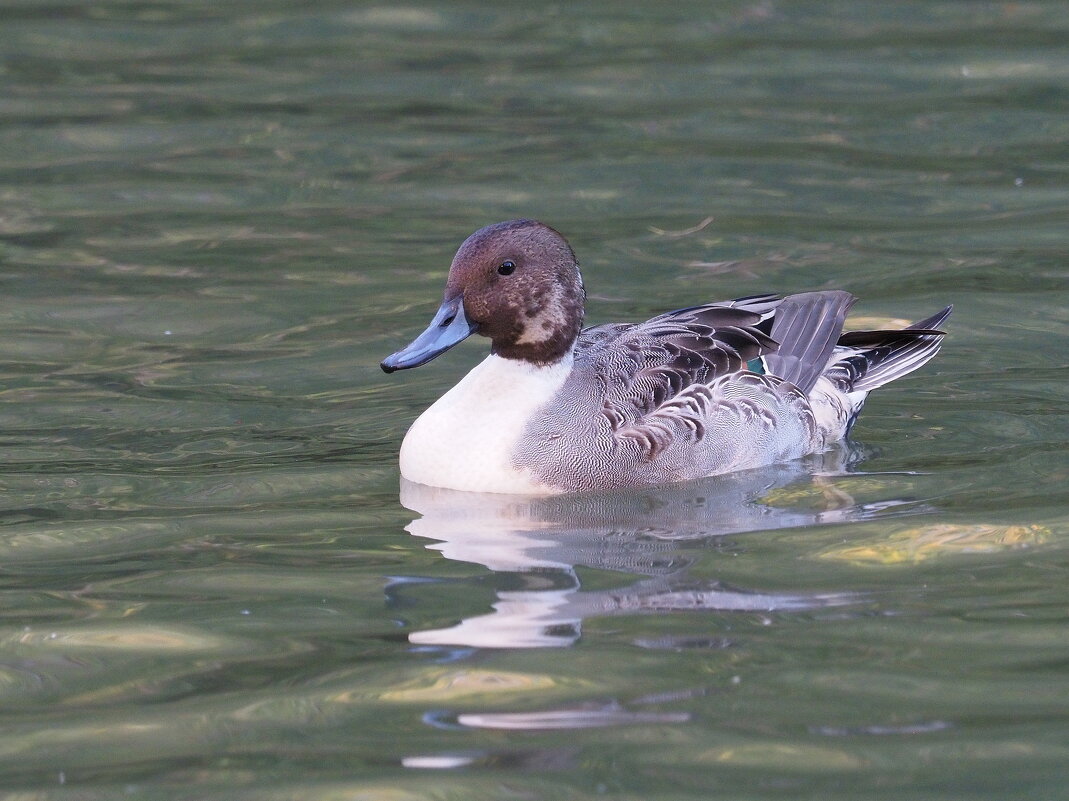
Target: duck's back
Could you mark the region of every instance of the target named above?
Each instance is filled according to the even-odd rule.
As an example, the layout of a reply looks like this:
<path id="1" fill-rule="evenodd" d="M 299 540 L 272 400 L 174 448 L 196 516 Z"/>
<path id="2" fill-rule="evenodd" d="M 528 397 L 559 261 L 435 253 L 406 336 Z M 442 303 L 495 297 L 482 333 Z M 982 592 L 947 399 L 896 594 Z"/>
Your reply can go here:
<path id="1" fill-rule="evenodd" d="M 675 311 L 636 325 L 606 325 L 585 330 L 577 343 L 574 368 L 552 404 L 529 423 L 515 459 L 544 482 L 567 491 L 651 484 L 690 479 L 795 458 L 817 448 L 822 435 L 805 393 L 798 386 L 771 373 L 768 362 L 801 375 L 806 347 L 824 367 L 841 329 L 843 316 L 851 298 L 846 292 L 810 293 L 804 301 L 818 308 L 820 336 L 830 342 L 815 348 L 809 338 L 793 349 L 781 347 L 773 337 L 776 317 L 786 301 L 773 296 L 761 296 Z"/>

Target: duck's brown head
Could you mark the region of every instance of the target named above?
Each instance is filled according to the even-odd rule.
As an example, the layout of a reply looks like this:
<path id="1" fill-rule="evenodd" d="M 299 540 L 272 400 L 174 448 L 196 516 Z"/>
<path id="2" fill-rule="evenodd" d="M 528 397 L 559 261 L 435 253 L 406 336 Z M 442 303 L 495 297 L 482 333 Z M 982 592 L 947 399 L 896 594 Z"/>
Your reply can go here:
<path id="1" fill-rule="evenodd" d="M 548 226 L 533 220 L 521 219 L 491 225 L 474 232 L 461 246 L 453 260 L 447 280 L 444 299 L 429 327 L 413 343 L 382 361 L 382 368 L 387 372 L 423 365 L 474 332 L 491 339 L 494 354 L 543 366 L 558 361 L 571 351 L 583 323 L 585 293 L 575 254 L 562 235 Z"/>

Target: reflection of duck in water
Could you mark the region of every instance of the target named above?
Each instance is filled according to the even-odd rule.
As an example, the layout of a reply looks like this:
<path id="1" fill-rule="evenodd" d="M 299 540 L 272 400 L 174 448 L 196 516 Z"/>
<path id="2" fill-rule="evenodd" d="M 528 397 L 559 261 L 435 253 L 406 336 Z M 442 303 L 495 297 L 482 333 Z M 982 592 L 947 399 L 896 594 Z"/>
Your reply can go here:
<path id="1" fill-rule="evenodd" d="M 420 516 L 406 527 L 411 534 L 438 541 L 426 546 L 453 560 L 479 564 L 501 575 L 506 588 L 497 591 L 492 613 L 471 617 L 451 627 L 413 632 L 409 638 L 414 643 L 498 647 L 540 647 L 569 645 L 579 637 L 583 619 L 618 614 L 657 613 L 686 610 L 789 611 L 848 603 L 856 598 L 842 594 L 807 595 L 738 591 L 688 576 L 691 560 L 678 542 L 727 534 L 865 519 L 901 502 L 886 502 L 871 506 L 857 505 L 839 489 L 825 495 L 819 484 L 828 473 L 842 475 L 844 450 L 838 449 L 807 459 L 690 482 L 622 492 L 531 497 L 443 490 L 403 481 L 400 502 Z M 582 591 L 576 567 L 615 571 L 642 577 L 630 585 L 608 590 Z M 765 499 L 788 486 L 808 489 L 826 501 L 809 510 L 774 505 Z"/>
<path id="2" fill-rule="evenodd" d="M 464 242 L 452 263 L 442 304 L 428 329 L 407 347 L 382 361 L 383 370 L 392 371 L 422 365 L 476 331 L 492 340 L 492 354 L 432 406 L 412 425 L 401 448 L 401 473 L 412 482 L 467 491 L 541 495 L 662 484 L 762 466 L 822 451 L 845 436 L 870 391 L 921 366 L 937 353 L 942 333 L 933 329 L 951 313 L 949 308 L 904 330 L 842 333 L 845 314 L 855 298 L 842 291 L 813 292 L 781 298 L 765 295 L 680 309 L 638 324 L 609 324 L 582 330 L 585 291 L 573 251 L 558 232 L 533 220 L 516 220 L 482 228 Z"/>

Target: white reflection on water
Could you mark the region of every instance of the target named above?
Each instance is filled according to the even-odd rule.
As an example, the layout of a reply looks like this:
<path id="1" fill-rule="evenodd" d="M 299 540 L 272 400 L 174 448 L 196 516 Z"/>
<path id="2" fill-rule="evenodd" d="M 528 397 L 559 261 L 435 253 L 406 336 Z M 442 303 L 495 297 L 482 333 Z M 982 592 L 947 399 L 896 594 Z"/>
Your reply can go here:
<path id="1" fill-rule="evenodd" d="M 584 618 L 688 610 L 751 611 L 794 611 L 846 604 L 860 600 L 855 594 L 768 593 L 733 589 L 689 577 L 690 560 L 678 547 L 679 542 L 739 533 L 862 520 L 895 507 L 909 508 L 906 501 L 894 500 L 861 506 L 827 479 L 849 472 L 849 452 L 835 451 L 813 458 L 686 483 L 618 493 L 571 495 L 542 498 L 457 492 L 401 481 L 401 503 L 420 515 L 405 528 L 413 535 L 436 541 L 426 547 L 439 551 L 448 559 L 483 565 L 494 572 L 516 574 L 524 588 L 498 591 L 490 613 L 469 617 L 450 627 L 411 632 L 411 643 L 495 648 L 563 647 L 579 639 Z M 575 567 L 611 570 L 643 577 L 626 588 L 583 591 Z M 768 503 L 769 493 L 797 484 L 807 490 L 808 509 Z M 814 510 L 812 500 L 826 494 Z"/>
<path id="2" fill-rule="evenodd" d="M 596 709 L 567 709 L 520 713 L 476 713 L 458 715 L 458 722 L 462 725 L 474 728 L 529 730 L 551 730 L 600 727 L 622 725 L 684 723 L 690 720 L 690 713 L 682 712 L 656 713 L 627 711 L 615 705 Z"/>

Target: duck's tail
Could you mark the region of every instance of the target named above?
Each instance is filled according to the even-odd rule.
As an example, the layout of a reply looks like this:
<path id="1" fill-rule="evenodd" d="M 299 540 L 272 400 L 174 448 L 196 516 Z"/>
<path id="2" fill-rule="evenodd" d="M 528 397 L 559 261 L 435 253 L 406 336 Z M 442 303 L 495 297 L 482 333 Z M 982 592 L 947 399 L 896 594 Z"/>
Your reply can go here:
<path id="1" fill-rule="evenodd" d="M 937 328 L 950 316 L 953 306 L 948 306 L 934 315 L 900 330 L 853 331 L 840 335 L 833 350 L 831 363 L 822 374 L 844 393 L 865 393 L 914 371 L 925 364 L 938 353 L 945 333 Z"/>
<path id="2" fill-rule="evenodd" d="M 918 369 L 937 354 L 945 333 L 937 329 L 950 315 L 953 307 L 949 306 L 932 316 L 902 329 L 842 332 L 846 314 L 857 298 L 847 292 L 835 290 L 803 293 L 785 297 L 775 308 L 774 316 L 769 316 L 770 336 L 777 344 L 776 350 L 764 354 L 759 360 L 764 371 L 793 384 L 807 396 L 822 377 L 830 381 L 836 390 L 850 397 L 850 402 L 859 408 L 869 391 Z"/>

